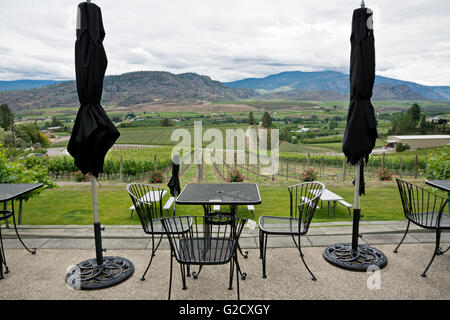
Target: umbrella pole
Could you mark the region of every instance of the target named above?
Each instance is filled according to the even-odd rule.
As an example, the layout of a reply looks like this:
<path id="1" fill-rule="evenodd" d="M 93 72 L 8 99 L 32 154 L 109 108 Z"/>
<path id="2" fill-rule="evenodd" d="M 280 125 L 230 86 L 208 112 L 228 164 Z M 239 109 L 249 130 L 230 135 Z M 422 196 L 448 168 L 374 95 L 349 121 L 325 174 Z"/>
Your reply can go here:
<path id="1" fill-rule="evenodd" d="M 97 192 L 96 185 L 96 180 L 95 176 L 91 176 L 92 190 L 93 205 L 94 223 L 94 233 L 95 237 L 96 257 L 97 265 L 99 266 L 103 265 L 103 251 L 102 247 L 101 234 L 102 229 L 99 221 L 98 214 Z"/>
<path id="2" fill-rule="evenodd" d="M 361 160 L 356 163 L 355 181 L 354 204 L 353 224 L 352 239 L 352 249 L 357 251 L 358 247 L 359 226 L 360 216 L 360 196 L 359 192 L 360 182 L 360 174 Z"/>

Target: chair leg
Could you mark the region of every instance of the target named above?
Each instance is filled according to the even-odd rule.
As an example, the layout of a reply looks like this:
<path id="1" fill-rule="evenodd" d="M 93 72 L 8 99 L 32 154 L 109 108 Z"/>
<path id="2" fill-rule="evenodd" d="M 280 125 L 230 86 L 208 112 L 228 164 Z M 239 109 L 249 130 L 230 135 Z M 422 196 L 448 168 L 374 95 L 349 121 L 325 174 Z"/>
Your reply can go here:
<path id="1" fill-rule="evenodd" d="M 267 252 L 266 254 L 267 244 L 268 234 L 264 234 L 263 232 L 263 237 L 264 235 L 265 239 L 263 239 L 263 253 L 262 260 L 263 278 L 267 278 L 266 271 L 266 264 Z"/>
<path id="2" fill-rule="evenodd" d="M 303 262 L 303 263 L 308 271 L 312 277 L 312 280 L 314 281 L 318 280 L 317 279 L 311 271 L 307 265 L 306 262 L 304 258 L 304 254 L 302 253 L 300 239 L 300 235 L 299 237 L 298 246 L 301 258 Z"/>
<path id="3" fill-rule="evenodd" d="M 145 280 L 145 276 L 147 272 L 148 271 L 156 252 L 159 247 L 160 244 L 162 240 L 163 235 L 162 234 L 157 245 L 155 249 L 154 242 L 154 237 L 152 234 L 152 252 L 150 260 L 146 269 L 143 275 L 140 280 L 143 281 Z"/>
<path id="4" fill-rule="evenodd" d="M 232 285 L 234 270 L 234 259 L 233 257 L 230 261 L 230 270 L 229 285 L 228 290 L 232 290 Z"/>
<path id="5" fill-rule="evenodd" d="M 185 265 L 180 263 L 180 268 L 182 280 L 182 289 L 185 290 L 187 289 L 186 282 Z"/>
<path id="6" fill-rule="evenodd" d="M 263 238 L 263 233 L 260 228 L 259 233 L 259 244 L 260 254 L 259 258 L 262 259 L 263 255 L 263 251 L 262 250 L 263 246 L 262 242 Z"/>
<path id="7" fill-rule="evenodd" d="M 169 285 L 168 300 L 170 300 L 171 296 L 172 279 L 173 260 L 173 256 L 171 252 L 170 265 L 170 270 Z"/>
<path id="8" fill-rule="evenodd" d="M 439 247 L 440 245 L 440 239 L 441 231 L 439 227 L 436 231 L 436 243 L 434 252 L 432 257 L 428 265 L 424 271 L 421 275 L 422 277 L 426 277 L 426 273 L 431 265 L 436 255 L 439 255 L 440 251 Z"/>
<path id="9" fill-rule="evenodd" d="M 394 250 L 393 252 L 396 253 L 398 252 L 398 249 L 404 240 L 409 229 L 410 225 L 410 220 L 408 220 L 408 222 L 406 230 L 403 236 L 403 237 L 400 242 Z"/>
<path id="10" fill-rule="evenodd" d="M 240 268 L 239 267 L 238 261 L 237 258 L 237 254 L 235 254 L 235 257 L 234 257 L 236 265 L 236 276 L 237 292 L 237 300 L 240 300 L 240 295 L 239 278 L 239 273 L 238 273 Z"/>

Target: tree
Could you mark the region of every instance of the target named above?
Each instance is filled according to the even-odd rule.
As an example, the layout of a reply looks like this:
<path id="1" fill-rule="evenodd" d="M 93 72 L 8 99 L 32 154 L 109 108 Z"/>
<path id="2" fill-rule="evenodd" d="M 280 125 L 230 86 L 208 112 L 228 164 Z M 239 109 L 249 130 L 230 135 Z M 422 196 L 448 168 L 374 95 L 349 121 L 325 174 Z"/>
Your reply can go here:
<path id="1" fill-rule="evenodd" d="M 334 119 L 331 119 L 330 124 L 329 122 L 329 127 L 331 130 L 337 128 L 338 124 Z"/>
<path id="2" fill-rule="evenodd" d="M 254 125 L 254 117 L 252 112 L 249 113 L 248 121 L 249 125 Z"/>
<path id="3" fill-rule="evenodd" d="M 167 118 L 162 118 L 164 119 L 160 120 L 160 126 L 166 127 L 171 126 L 175 125 L 174 124 L 172 120 L 171 122 L 171 120 Z"/>
<path id="4" fill-rule="evenodd" d="M 269 113 L 267 112 L 265 112 L 261 118 L 262 126 L 266 128 L 271 128 L 272 124 L 272 119 Z"/>
<path id="5" fill-rule="evenodd" d="M 12 125 L 14 124 L 14 115 L 9 108 L 10 107 L 6 104 L 0 104 L 0 127 L 1 127 L 6 130 L 10 130 Z"/>
<path id="6" fill-rule="evenodd" d="M 416 103 L 415 103 L 409 108 L 408 113 L 410 116 L 411 122 L 416 124 L 420 121 L 421 117 L 421 113 L 420 106 Z"/>

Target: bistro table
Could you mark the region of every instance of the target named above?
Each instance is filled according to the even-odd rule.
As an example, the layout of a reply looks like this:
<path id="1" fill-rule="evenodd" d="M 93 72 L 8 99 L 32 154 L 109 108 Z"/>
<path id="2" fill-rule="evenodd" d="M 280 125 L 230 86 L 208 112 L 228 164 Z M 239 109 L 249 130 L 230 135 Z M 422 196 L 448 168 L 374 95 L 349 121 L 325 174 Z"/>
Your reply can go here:
<path id="1" fill-rule="evenodd" d="M 258 185 L 254 183 L 191 183 L 186 185 L 175 201 L 176 204 L 185 205 L 202 205 L 203 207 L 205 216 L 216 214 L 212 210 L 212 206 L 219 204 L 222 205 L 230 205 L 230 214 L 236 216 L 238 205 L 256 205 L 261 204 L 261 200 Z M 248 257 L 248 252 L 243 253 L 238 243 L 238 248 L 241 254 L 246 258 Z"/>
<path id="2" fill-rule="evenodd" d="M 26 250 L 33 254 L 36 252 L 36 247 L 30 250 L 24 243 L 20 237 L 18 232 L 14 212 L 14 199 L 43 186 L 43 183 L 32 183 L 14 184 L 10 184 L 0 183 L 0 203 L 3 203 L 3 210 L 0 211 L 0 220 L 5 220 L 5 225 L 7 225 L 7 219 L 12 217 L 15 231 L 19 240 Z M 4 253 L 4 251 L 1 230 L 1 224 L 0 226 L 0 279 L 4 278 L 3 277 L 3 265 L 5 265 L 5 273 L 9 272 Z M 11 201 L 11 210 L 6 210 L 6 205 L 8 201 Z M 21 207 L 19 213 L 19 221 L 21 221 Z"/>
<path id="3" fill-rule="evenodd" d="M 450 180 L 428 180 L 427 179 L 426 184 L 439 189 L 443 191 L 447 192 L 449 201 L 448 204 L 448 211 L 450 215 Z"/>

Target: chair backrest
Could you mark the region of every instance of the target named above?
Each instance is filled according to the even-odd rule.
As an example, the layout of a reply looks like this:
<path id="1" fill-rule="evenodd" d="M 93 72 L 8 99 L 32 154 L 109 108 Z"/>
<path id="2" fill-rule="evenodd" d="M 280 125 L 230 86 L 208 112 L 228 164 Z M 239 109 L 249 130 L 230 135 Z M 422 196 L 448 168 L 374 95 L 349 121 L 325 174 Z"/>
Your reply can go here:
<path id="1" fill-rule="evenodd" d="M 433 228 L 437 227 L 437 221 L 441 217 L 443 210 L 447 203 L 447 199 L 435 194 L 420 187 L 396 178 L 397 184 L 401 199 L 404 212 L 406 218 L 419 225 L 424 227 Z"/>
<path id="2" fill-rule="evenodd" d="M 297 185 L 289 186 L 288 188 L 290 195 L 290 214 L 291 218 L 296 218 L 300 220 L 299 227 L 299 233 L 303 234 L 307 232 L 321 196 L 325 189 L 325 185 L 320 182 L 305 182 Z"/>
<path id="3" fill-rule="evenodd" d="M 153 228 L 153 219 L 162 217 L 162 207 L 162 201 L 164 190 L 165 189 L 160 187 L 146 184 L 138 183 L 132 183 L 127 185 L 127 190 L 130 196 L 134 206 L 137 214 L 143 227 L 145 232 L 152 232 Z"/>
<path id="4" fill-rule="evenodd" d="M 162 219 L 163 226 L 170 243 L 172 254 L 176 257 L 177 261 L 182 263 L 203 264 L 221 264 L 229 262 L 236 250 L 238 241 L 246 220 L 247 219 L 231 216 L 213 215 L 215 216 L 177 216 Z M 192 225 L 187 232 L 186 229 L 187 225 Z"/>

